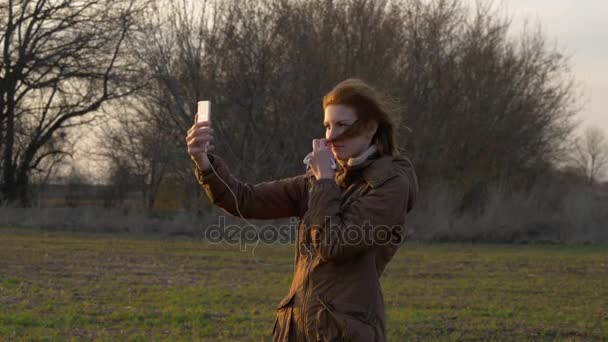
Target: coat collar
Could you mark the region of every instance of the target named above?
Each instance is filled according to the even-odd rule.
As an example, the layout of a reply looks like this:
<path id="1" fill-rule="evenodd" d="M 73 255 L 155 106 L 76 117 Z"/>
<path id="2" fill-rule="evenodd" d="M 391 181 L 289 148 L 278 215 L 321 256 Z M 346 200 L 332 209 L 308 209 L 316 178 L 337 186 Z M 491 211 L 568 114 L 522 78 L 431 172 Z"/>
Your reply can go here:
<path id="1" fill-rule="evenodd" d="M 365 181 L 369 183 L 371 187 L 377 187 L 383 184 L 387 180 L 391 178 L 397 174 L 397 170 L 393 164 L 394 157 L 390 155 L 376 155 L 376 158 L 370 159 L 370 163 L 362 170 L 363 174 L 362 175 Z"/>
<path id="2" fill-rule="evenodd" d="M 372 187 L 377 187 L 397 174 L 396 170 L 393 166 L 394 157 L 390 155 L 381 155 L 376 151 L 367 158 L 367 159 L 355 165 L 349 166 L 341 166 L 336 175 L 336 182 L 341 186 L 346 187 L 359 177 L 361 177 Z"/>
<path id="3" fill-rule="evenodd" d="M 377 187 L 383 184 L 384 182 L 397 175 L 399 171 L 395 164 L 395 159 L 401 158 L 403 157 L 394 157 L 390 155 L 382 155 L 377 151 L 376 151 L 359 164 L 350 166 L 343 166 L 338 163 L 335 178 L 336 183 L 341 187 L 346 188 L 355 181 L 358 177 L 362 177 L 371 187 Z M 311 180 L 315 178 L 310 168 L 307 171 L 308 176 Z"/>

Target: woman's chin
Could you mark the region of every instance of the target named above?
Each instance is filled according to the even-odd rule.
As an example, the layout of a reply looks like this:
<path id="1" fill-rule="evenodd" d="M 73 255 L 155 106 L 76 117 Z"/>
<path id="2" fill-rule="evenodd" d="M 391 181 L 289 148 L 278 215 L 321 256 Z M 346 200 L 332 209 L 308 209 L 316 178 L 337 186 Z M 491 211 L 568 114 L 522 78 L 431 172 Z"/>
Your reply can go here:
<path id="1" fill-rule="evenodd" d="M 345 164 L 348 161 L 349 157 L 349 156 L 343 153 L 337 153 L 335 152 L 333 153 L 334 159 L 338 160 L 341 164 Z"/>

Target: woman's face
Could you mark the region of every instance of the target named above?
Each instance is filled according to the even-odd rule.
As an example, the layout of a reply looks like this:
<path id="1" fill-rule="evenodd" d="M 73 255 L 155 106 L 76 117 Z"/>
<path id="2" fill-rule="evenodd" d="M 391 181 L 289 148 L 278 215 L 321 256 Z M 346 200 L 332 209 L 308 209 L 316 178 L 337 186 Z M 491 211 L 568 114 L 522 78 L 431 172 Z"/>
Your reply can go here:
<path id="1" fill-rule="evenodd" d="M 329 140 L 338 136 L 357 120 L 356 112 L 350 107 L 343 105 L 335 104 L 337 105 L 328 105 L 325 109 L 324 114 L 325 138 Z M 375 125 L 372 130 L 367 131 L 361 134 L 343 140 L 339 140 L 334 143 L 329 143 L 335 159 L 345 162 L 350 158 L 356 157 L 366 150 L 369 146 L 375 130 Z"/>

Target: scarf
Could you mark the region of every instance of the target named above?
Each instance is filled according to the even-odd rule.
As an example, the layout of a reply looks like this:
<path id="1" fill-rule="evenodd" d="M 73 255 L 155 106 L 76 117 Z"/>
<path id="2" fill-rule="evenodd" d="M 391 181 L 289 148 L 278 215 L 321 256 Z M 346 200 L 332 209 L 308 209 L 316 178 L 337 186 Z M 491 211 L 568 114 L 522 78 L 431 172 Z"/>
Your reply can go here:
<path id="1" fill-rule="evenodd" d="M 378 156 L 376 145 L 372 145 L 358 156 L 349 158 L 346 162 L 338 161 L 339 168 L 336 173 L 336 183 L 343 188 L 348 186 L 351 182 L 363 169 L 374 161 Z"/>
<path id="2" fill-rule="evenodd" d="M 358 156 L 349 158 L 346 162 L 346 163 L 341 162 L 343 161 L 338 161 L 338 162 L 343 168 L 346 167 L 352 167 L 361 164 L 377 151 L 377 148 L 375 144 L 374 144 L 370 146 L 363 152 Z"/>

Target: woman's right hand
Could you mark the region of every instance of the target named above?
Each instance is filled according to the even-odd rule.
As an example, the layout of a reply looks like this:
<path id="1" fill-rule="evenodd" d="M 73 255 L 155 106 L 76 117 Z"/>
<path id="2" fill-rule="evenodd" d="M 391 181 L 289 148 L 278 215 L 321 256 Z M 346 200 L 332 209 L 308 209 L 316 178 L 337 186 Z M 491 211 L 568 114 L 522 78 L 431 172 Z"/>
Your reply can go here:
<path id="1" fill-rule="evenodd" d="M 197 124 L 197 118 L 198 114 L 196 114 L 194 120 L 194 125 L 188 130 L 186 140 L 189 154 L 191 158 L 196 164 L 200 170 L 207 170 L 210 166 L 210 162 L 205 151 L 205 146 L 208 142 L 207 151 L 211 151 L 214 147 L 213 142 L 213 129 L 210 121 L 204 121 Z"/>

